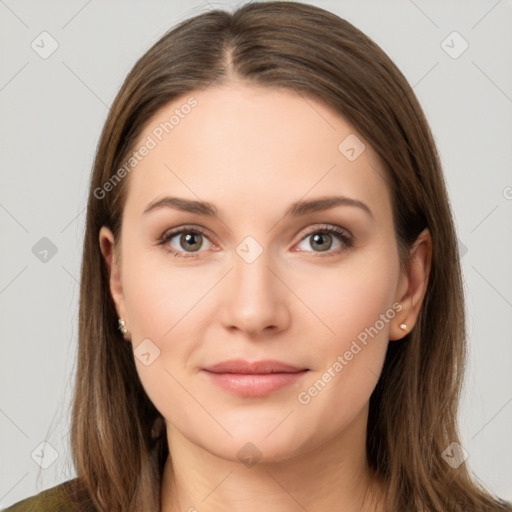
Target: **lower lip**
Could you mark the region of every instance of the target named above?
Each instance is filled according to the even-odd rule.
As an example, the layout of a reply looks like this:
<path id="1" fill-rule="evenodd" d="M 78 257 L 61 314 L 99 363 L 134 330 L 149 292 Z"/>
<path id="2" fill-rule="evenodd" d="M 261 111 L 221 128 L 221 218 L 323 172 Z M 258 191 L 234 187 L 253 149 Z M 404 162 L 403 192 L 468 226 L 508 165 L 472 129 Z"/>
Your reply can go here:
<path id="1" fill-rule="evenodd" d="M 295 383 L 305 375 L 309 370 L 304 370 L 299 372 L 289 373 L 253 374 L 216 373 L 204 371 L 214 383 L 223 389 L 243 397 L 260 397 L 268 395 L 278 390 Z"/>

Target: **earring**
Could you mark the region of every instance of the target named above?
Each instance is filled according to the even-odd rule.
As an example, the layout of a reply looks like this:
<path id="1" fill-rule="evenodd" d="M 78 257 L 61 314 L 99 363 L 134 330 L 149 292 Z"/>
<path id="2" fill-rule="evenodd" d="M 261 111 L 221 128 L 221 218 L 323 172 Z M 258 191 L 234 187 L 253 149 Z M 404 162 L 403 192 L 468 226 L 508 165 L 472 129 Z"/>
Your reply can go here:
<path id="1" fill-rule="evenodd" d="M 407 331 L 407 325 L 404 323 L 403 323 L 399 325 L 400 328 L 405 331 L 406 329 Z"/>
<path id="2" fill-rule="evenodd" d="M 118 327 L 121 332 L 123 335 L 127 333 L 128 331 L 125 326 L 126 325 L 126 321 L 124 319 L 120 318 L 118 320 Z"/>

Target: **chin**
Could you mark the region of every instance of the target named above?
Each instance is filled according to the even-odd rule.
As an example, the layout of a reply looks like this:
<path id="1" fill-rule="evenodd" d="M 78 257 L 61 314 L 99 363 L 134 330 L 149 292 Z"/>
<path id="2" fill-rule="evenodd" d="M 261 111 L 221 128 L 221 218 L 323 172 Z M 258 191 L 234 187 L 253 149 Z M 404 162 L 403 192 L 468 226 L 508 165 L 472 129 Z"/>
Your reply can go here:
<path id="1" fill-rule="evenodd" d="M 195 442 L 217 457 L 242 464 L 249 468 L 256 464 L 273 463 L 285 461 L 301 454 L 306 453 L 312 449 L 312 439 L 305 435 L 301 428 L 301 438 L 297 436 L 298 425 L 296 429 L 284 428 L 282 424 L 269 434 L 272 429 L 266 428 L 262 429 L 249 424 L 233 429 L 228 429 L 234 438 L 225 433 L 219 436 L 218 432 L 213 432 L 206 440 L 203 436 Z"/>

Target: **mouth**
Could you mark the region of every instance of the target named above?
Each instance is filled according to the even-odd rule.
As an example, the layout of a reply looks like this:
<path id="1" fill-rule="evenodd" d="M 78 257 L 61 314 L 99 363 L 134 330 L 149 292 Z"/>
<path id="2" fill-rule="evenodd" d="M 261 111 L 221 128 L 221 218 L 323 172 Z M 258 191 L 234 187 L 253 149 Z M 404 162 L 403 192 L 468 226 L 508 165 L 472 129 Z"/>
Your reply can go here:
<path id="1" fill-rule="evenodd" d="M 215 373 L 251 374 L 293 373 L 299 372 L 310 369 L 292 365 L 290 364 L 275 360 L 266 360 L 250 362 L 239 359 L 235 360 L 230 360 L 222 362 L 203 368 L 203 370 Z"/>
<path id="2" fill-rule="evenodd" d="M 298 382 L 310 370 L 274 360 L 257 361 L 252 363 L 242 360 L 229 360 L 201 369 L 215 385 L 226 391 L 245 397 L 260 397 L 265 396 Z"/>

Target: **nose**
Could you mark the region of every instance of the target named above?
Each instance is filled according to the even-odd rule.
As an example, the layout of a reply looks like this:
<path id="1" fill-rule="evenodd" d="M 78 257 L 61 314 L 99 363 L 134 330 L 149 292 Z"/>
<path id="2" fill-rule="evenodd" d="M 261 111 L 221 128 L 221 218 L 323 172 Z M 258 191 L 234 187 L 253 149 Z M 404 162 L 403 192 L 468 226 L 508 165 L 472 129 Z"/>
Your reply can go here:
<path id="1" fill-rule="evenodd" d="M 220 317 L 225 328 L 232 331 L 240 331 L 252 338 L 257 338 L 272 333 L 276 333 L 288 328 L 291 320 L 289 302 L 292 294 L 280 278 L 279 272 L 270 267 L 268 253 L 264 251 L 256 260 L 249 263 L 237 254 L 234 254 L 234 263 L 233 268 L 227 277 L 225 285 L 221 292 L 223 296 Z"/>

